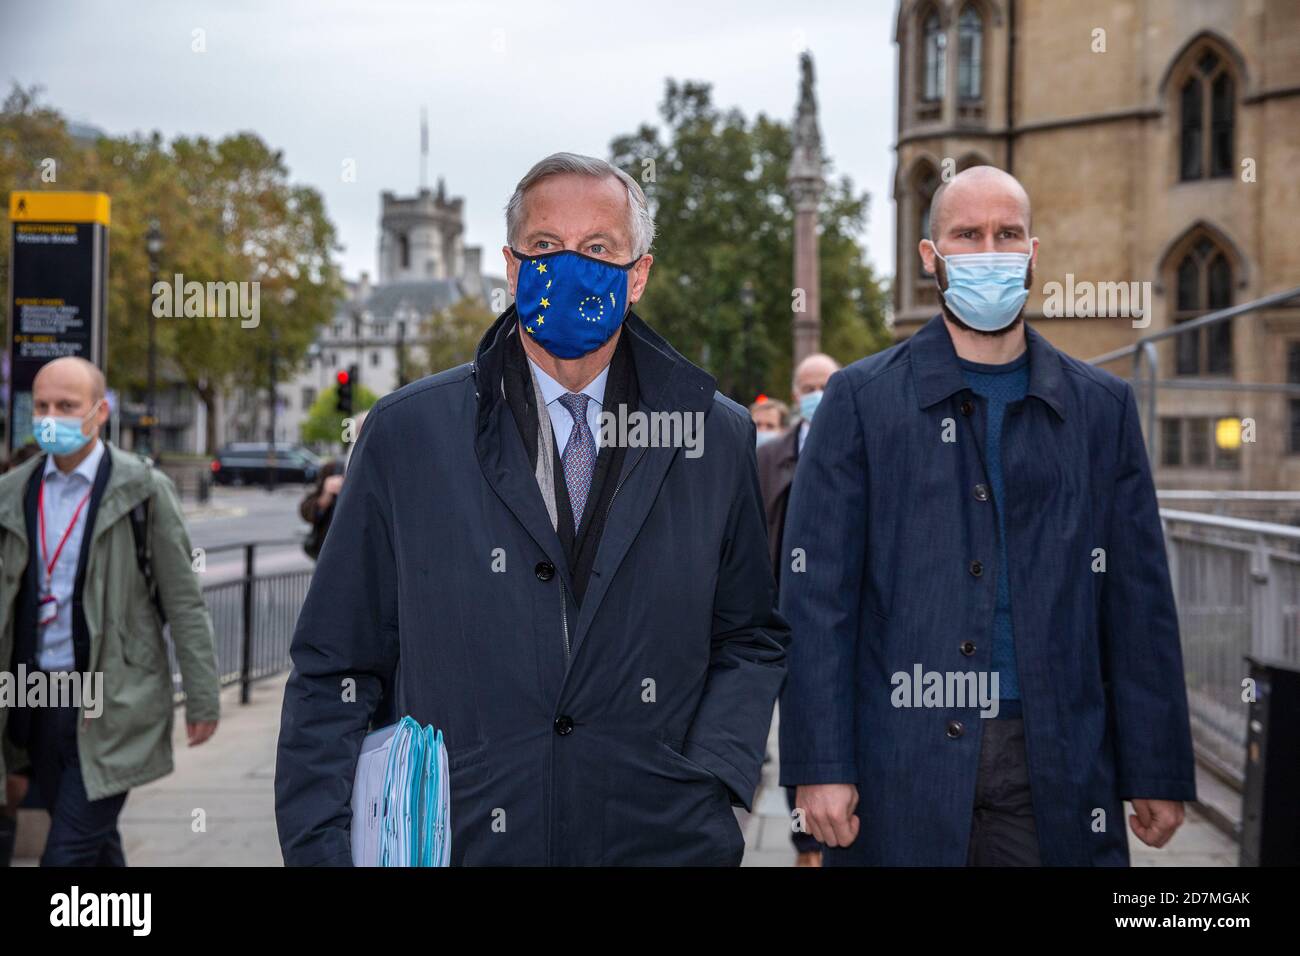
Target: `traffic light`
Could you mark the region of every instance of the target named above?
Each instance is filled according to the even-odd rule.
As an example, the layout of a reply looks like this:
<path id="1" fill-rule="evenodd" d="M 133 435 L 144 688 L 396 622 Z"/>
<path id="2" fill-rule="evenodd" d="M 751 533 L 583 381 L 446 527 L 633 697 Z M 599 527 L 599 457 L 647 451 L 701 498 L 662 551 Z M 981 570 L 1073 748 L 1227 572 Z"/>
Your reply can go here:
<path id="1" fill-rule="evenodd" d="M 346 416 L 350 416 L 353 411 L 353 382 L 356 367 L 355 365 L 346 370 L 339 370 L 336 374 L 336 411 Z"/>

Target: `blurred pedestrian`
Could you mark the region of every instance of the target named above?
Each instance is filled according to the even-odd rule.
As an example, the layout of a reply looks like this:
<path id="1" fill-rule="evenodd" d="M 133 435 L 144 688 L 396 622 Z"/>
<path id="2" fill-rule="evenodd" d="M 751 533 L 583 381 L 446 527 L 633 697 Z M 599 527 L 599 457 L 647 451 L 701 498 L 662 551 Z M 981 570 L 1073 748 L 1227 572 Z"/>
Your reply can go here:
<path id="1" fill-rule="evenodd" d="M 0 582 L 0 659 L 30 684 L 38 675 L 47 686 L 72 691 L 34 706 L 0 707 L 0 732 L 9 735 L 6 744 L 26 752 L 33 778 L 52 815 L 42 865 L 126 865 L 116 821 L 131 788 L 162 777 L 172 770 L 173 681 L 161 629 L 168 623 L 182 677 L 189 745 L 203 744 L 217 727 L 219 696 L 211 623 L 191 563 L 190 544 L 172 481 L 137 458 L 103 442 L 97 434 L 108 418 L 105 378 L 97 367 L 80 357 L 63 357 L 44 365 L 33 382 L 33 435 L 44 453 L 0 476 L 0 564 L 6 572 Z"/>
<path id="2" fill-rule="evenodd" d="M 315 561 L 318 557 L 333 517 L 336 502 L 344 481 L 344 463 L 336 459 L 331 459 L 322 465 L 315 486 L 303 499 L 300 505 L 300 517 L 312 526 L 303 544 L 304 551 Z"/>
<path id="3" fill-rule="evenodd" d="M 790 407 L 780 401 L 764 397 L 749 406 L 750 416 L 756 427 L 756 446 L 760 447 L 777 438 L 789 425 L 790 415 Z"/>
<path id="4" fill-rule="evenodd" d="M 757 454 L 757 466 L 768 531 L 769 554 L 779 593 L 783 567 L 789 564 L 790 556 L 785 554 L 783 543 L 785 522 L 790 492 L 800 454 L 819 401 L 829 379 L 841 367 L 834 359 L 821 352 L 807 357 L 796 367 L 792 383 L 792 397 L 800 414 L 793 427 L 765 443 L 761 441 Z M 792 830 L 792 842 L 796 848 L 796 866 L 821 866 L 821 850 L 816 838 L 809 832 Z M 786 787 L 786 799 L 792 814 L 796 807 L 794 787 Z M 784 404 L 770 401 L 766 404 L 777 404 L 784 410 Z"/>

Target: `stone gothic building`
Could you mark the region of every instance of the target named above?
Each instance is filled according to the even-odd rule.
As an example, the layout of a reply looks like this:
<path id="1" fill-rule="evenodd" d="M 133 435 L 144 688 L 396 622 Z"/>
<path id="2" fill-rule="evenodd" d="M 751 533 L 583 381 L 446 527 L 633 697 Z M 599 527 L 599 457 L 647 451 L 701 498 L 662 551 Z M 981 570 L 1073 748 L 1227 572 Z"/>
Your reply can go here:
<path id="1" fill-rule="evenodd" d="M 1293 0 L 1117 0 L 1104 4 L 1050 2 L 1046 0 L 901 0 L 897 11 L 896 278 L 893 290 L 896 334 L 906 337 L 940 309 L 933 278 L 922 271 L 916 245 L 927 234 L 930 199 L 946 172 L 989 163 L 1017 175 L 1033 199 L 1033 230 L 1041 244 L 1026 317 L 1055 344 L 1076 357 L 1090 359 L 1206 313 L 1300 287 L 1300 246 L 1289 237 L 1300 210 L 1300 5 Z M 1147 437 L 1160 488 L 1300 490 L 1300 392 L 1275 386 L 1300 386 L 1300 298 L 1156 344 L 1156 406 Z M 1059 292 L 1081 284 L 1134 283 L 1150 292 L 1147 329 L 1125 318 L 1063 317 Z M 1130 357 L 1106 365 L 1120 377 L 1134 376 Z M 1236 434 L 1243 418 L 1254 424 L 1253 443 Z"/>

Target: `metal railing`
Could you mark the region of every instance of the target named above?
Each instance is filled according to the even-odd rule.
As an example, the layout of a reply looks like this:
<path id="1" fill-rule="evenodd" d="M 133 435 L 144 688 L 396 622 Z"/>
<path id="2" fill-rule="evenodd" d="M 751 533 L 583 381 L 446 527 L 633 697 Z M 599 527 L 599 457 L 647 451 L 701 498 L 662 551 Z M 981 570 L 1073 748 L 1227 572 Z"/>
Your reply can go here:
<path id="1" fill-rule="evenodd" d="M 221 552 L 243 551 L 244 567 L 242 576 L 203 586 L 203 594 L 213 625 L 219 681 L 222 687 L 239 683 L 241 704 L 249 703 L 251 683 L 289 669 L 289 649 L 295 624 L 309 587 L 314 566 L 260 575 L 256 572 L 256 549 L 302 545 L 300 536 L 216 546 L 205 549 L 205 558 Z M 184 700 L 179 669 L 172 645 L 168 639 L 168 650 L 176 703 Z"/>
<path id="2" fill-rule="evenodd" d="M 1259 392 L 1300 396 L 1300 385 L 1293 383 L 1242 382 L 1235 379 L 1219 382 L 1200 380 L 1190 381 L 1160 380 L 1156 343 L 1188 334 L 1198 334 L 1202 329 L 1248 315 L 1272 308 L 1300 302 L 1300 286 L 1267 295 L 1254 300 L 1218 310 L 1144 334 L 1130 344 L 1087 360 L 1090 364 L 1103 365 L 1131 355 L 1133 366 L 1131 382 L 1143 421 L 1143 430 L 1154 472 L 1160 459 L 1155 452 L 1158 389 L 1200 389 L 1220 391 Z"/>
<path id="3" fill-rule="evenodd" d="M 1244 683 L 1249 675 L 1245 655 L 1300 664 L 1300 528 L 1193 512 L 1161 509 L 1161 515 L 1179 619 L 1193 737 L 1198 757 L 1238 785 L 1244 780 L 1248 711 Z"/>

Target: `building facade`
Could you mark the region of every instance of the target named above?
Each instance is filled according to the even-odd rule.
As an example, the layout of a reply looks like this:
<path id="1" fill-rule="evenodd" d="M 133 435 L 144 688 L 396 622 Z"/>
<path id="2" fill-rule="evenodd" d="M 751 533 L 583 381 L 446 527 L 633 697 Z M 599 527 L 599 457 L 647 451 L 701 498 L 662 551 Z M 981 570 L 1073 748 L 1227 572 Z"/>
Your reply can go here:
<path id="1" fill-rule="evenodd" d="M 381 194 L 380 240 L 378 246 L 378 282 L 373 283 L 365 272 L 358 281 L 346 283 L 347 291 L 331 322 L 323 327 L 300 372 L 280 387 L 276 421 L 276 441 L 298 443 L 300 430 L 318 396 L 335 384 L 337 372 L 356 366 L 356 382 L 380 396 L 413 379 L 411 361 L 419 355 L 424 324 L 466 297 L 480 300 L 487 308 L 508 300 L 505 280 L 481 274 L 481 248 L 463 246 L 464 202 L 461 197 L 447 198 L 441 179 L 435 192 L 423 188 L 413 197 L 400 197 L 389 191 Z M 233 416 L 236 422 L 245 422 L 248 435 L 227 435 L 227 440 L 267 438 L 265 413 L 259 423 L 250 415 Z"/>
<path id="2" fill-rule="evenodd" d="M 971 165 L 990 164 L 1008 170 L 1024 184 L 1033 202 L 1032 230 L 1041 243 L 1026 317 L 1056 345 L 1079 358 L 1093 358 L 1200 315 L 1300 286 L 1300 248 L 1286 236 L 1300 213 L 1300 50 L 1300 5 L 1291 0 L 1118 0 L 1102 5 L 1030 0 L 901 0 L 896 25 L 899 70 L 897 115 L 895 331 L 905 338 L 940 309 L 934 279 L 922 271 L 916 245 L 927 233 L 930 198 L 943 179 Z M 1155 434 L 1147 434 L 1160 488 L 1300 490 L 1300 392 L 1258 386 L 1300 384 L 1300 299 L 1158 343 Z M 1131 358 L 1106 366 L 1125 378 L 1134 374 Z"/>

